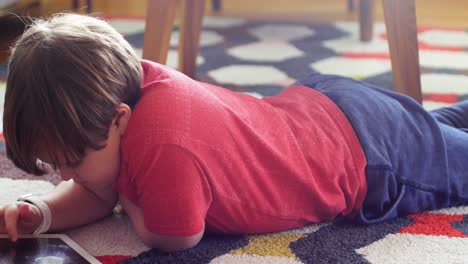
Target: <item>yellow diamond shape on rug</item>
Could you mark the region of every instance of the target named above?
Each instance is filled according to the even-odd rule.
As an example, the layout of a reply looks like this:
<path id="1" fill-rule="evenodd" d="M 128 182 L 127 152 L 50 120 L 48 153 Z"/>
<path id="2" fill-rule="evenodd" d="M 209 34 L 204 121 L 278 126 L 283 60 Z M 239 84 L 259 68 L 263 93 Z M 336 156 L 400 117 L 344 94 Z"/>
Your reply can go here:
<path id="1" fill-rule="evenodd" d="M 230 254 L 243 254 L 263 256 L 277 256 L 288 257 L 296 259 L 298 258 L 295 255 L 291 250 L 289 246 L 290 243 L 295 241 L 305 236 L 303 234 L 291 233 L 277 233 L 279 234 L 259 235 L 253 236 L 249 236 L 249 244 L 242 248 L 231 251 Z"/>
<path id="2" fill-rule="evenodd" d="M 361 75 L 350 75 L 352 76 L 347 76 L 355 80 L 362 80 L 366 78 L 365 76 Z"/>

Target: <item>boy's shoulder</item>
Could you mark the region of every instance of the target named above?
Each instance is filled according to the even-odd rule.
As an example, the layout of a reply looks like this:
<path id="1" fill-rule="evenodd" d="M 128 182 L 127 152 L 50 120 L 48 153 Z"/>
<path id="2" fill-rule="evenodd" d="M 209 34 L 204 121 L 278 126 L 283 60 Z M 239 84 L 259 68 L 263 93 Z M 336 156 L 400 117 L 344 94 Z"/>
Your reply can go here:
<path id="1" fill-rule="evenodd" d="M 145 108 L 153 108 L 159 106 L 166 108 L 166 104 L 175 104 L 182 97 L 188 96 L 194 91 L 194 87 L 199 85 L 199 83 L 179 72 L 167 66 L 145 60 L 141 60 L 142 68 L 141 97 L 137 103 L 136 108 L 138 109 Z"/>
<path id="2" fill-rule="evenodd" d="M 132 113 L 126 133 L 127 142 L 131 138 L 147 137 L 156 138 L 162 138 L 161 134 L 168 130 L 170 136 L 174 138 L 178 136 L 179 132 L 187 129 L 186 124 L 189 123 L 190 115 L 188 112 L 191 107 L 191 95 L 194 85 L 198 85 L 196 82 L 175 70 L 163 65 L 154 62 L 142 60 L 142 80 L 141 87 L 142 91 L 141 96 L 134 108 L 132 109 Z"/>
<path id="3" fill-rule="evenodd" d="M 146 60 L 141 60 L 142 72 L 142 81 L 141 86 L 143 90 L 147 87 L 151 87 L 156 85 L 161 86 L 177 85 L 181 85 L 185 83 L 193 81 L 193 80 L 183 74 L 172 68 L 158 63 Z"/>

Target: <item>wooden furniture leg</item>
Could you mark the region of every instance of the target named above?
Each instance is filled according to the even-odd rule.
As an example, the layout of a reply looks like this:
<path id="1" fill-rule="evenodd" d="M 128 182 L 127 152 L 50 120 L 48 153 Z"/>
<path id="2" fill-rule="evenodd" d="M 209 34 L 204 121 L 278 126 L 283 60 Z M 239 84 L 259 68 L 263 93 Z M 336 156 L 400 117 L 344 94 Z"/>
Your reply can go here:
<path id="1" fill-rule="evenodd" d="M 373 32 L 373 18 L 374 0 L 359 0 L 359 12 L 360 34 L 360 40 L 364 42 L 367 42 L 372 40 Z"/>
<path id="2" fill-rule="evenodd" d="M 166 63 L 170 42 L 171 35 L 177 7 L 177 1 L 173 0 L 148 0 L 148 3 L 146 19 L 146 27 L 144 35 L 143 51 L 142 58 L 163 64 Z"/>
<path id="3" fill-rule="evenodd" d="M 79 4 L 80 6 L 79 2 L 81 1 L 77 0 L 72 0 L 72 8 L 75 12 L 76 11 L 79 9 Z M 92 0 L 86 0 L 87 10 L 87 12 L 88 14 L 92 12 Z"/>
<path id="4" fill-rule="evenodd" d="M 92 0 L 88 0 L 86 1 L 87 3 L 87 12 L 90 13 L 92 12 Z"/>
<path id="5" fill-rule="evenodd" d="M 196 60 L 198 55 L 200 34 L 202 29 L 202 24 L 205 6 L 205 0 L 183 0 L 182 13 L 179 46 L 179 67 L 182 72 L 191 78 L 195 77 L 196 69 Z"/>
<path id="6" fill-rule="evenodd" d="M 422 97 L 419 62 L 419 55 L 417 33 L 417 28 L 415 8 L 415 0 L 383 0 L 384 14 L 388 40 L 392 66 L 392 71 L 395 91 L 406 94 L 412 97 L 421 104 Z"/>
<path id="7" fill-rule="evenodd" d="M 348 0 L 347 3 L 347 10 L 349 13 L 353 12 L 355 8 L 354 1 L 355 0 Z"/>
<path id="8" fill-rule="evenodd" d="M 212 0 L 212 7 L 213 11 L 219 12 L 221 9 L 221 0 Z M 347 1 L 351 1 L 353 0 L 349 0 Z"/>
<path id="9" fill-rule="evenodd" d="M 10 55 L 10 47 L 14 44 L 16 39 L 21 36 L 21 35 L 27 27 L 24 21 L 23 16 L 29 15 L 29 8 L 39 8 L 27 5 L 29 6 L 23 6 L 19 9 L 13 8 L 5 11 L 12 12 L 10 13 L 0 13 L 0 28 L 3 30 L 0 30 L 0 64 L 7 60 Z"/>

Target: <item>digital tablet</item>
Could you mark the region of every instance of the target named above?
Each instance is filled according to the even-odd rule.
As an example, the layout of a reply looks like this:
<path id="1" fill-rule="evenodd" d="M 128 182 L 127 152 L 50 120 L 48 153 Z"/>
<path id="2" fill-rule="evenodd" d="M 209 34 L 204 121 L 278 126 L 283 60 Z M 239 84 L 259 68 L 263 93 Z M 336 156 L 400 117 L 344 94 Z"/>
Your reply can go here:
<path id="1" fill-rule="evenodd" d="M 60 234 L 23 235 L 20 235 L 16 243 L 11 242 L 8 235 L 4 235 L 0 234 L 0 264 L 73 264 L 79 264 L 100 263 L 99 261 L 83 249 L 66 235 Z"/>

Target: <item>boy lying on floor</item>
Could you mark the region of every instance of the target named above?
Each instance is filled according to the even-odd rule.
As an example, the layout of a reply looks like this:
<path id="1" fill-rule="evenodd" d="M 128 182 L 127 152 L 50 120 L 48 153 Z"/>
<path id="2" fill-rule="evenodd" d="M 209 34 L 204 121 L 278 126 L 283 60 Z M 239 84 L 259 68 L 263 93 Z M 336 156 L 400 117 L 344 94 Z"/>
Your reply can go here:
<path id="1" fill-rule="evenodd" d="M 259 99 L 193 80 L 176 71 L 156 63 L 139 60 L 130 46 L 116 31 L 103 21 L 86 16 L 66 14 L 34 22 L 16 43 L 9 66 L 4 116 L 4 132 L 9 158 L 24 171 L 40 175 L 51 165 L 65 181 L 50 192 L 20 198 L 18 202 L 0 208 L 0 232 L 9 234 L 14 241 L 20 233 L 56 232 L 93 222 L 110 214 L 118 200 L 129 215 L 136 232 L 147 245 L 166 251 L 182 250 L 195 246 L 206 231 L 230 234 L 250 234 L 286 230 L 343 216 L 362 223 L 370 224 L 421 211 L 466 204 L 468 197 L 468 102 L 429 113 L 409 97 L 384 90 L 344 77 L 315 74 L 275 96 Z"/>

